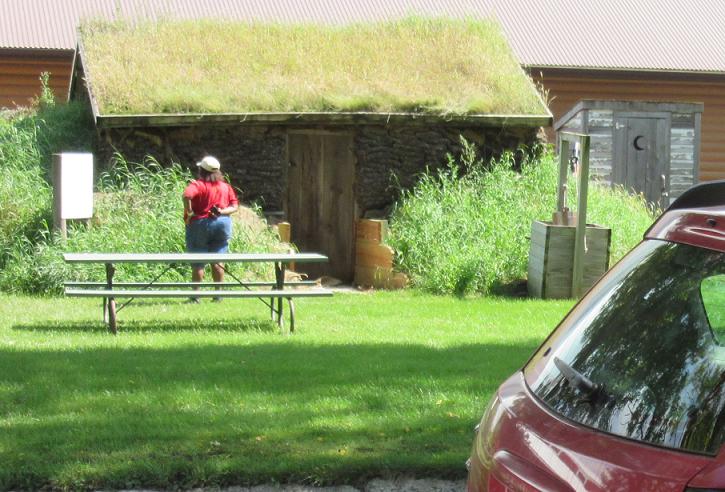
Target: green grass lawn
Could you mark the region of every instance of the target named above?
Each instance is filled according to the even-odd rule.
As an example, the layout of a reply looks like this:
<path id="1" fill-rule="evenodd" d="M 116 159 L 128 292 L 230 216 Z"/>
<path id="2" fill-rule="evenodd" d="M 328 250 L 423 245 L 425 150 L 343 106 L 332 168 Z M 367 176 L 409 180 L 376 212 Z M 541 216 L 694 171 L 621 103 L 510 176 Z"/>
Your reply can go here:
<path id="1" fill-rule="evenodd" d="M 104 331 L 99 300 L 0 296 L 0 489 L 71 488 L 181 487 L 278 482 L 351 483 L 373 477 L 406 474 L 418 476 L 462 477 L 474 427 L 494 389 L 524 362 L 572 303 L 488 298 L 467 300 L 417 294 L 417 292 L 337 295 L 330 299 L 307 299 L 298 301 L 298 330 L 294 336 L 281 336 L 261 303 L 237 300 L 188 306 L 176 301 L 137 302 L 121 313 L 118 337 Z"/>

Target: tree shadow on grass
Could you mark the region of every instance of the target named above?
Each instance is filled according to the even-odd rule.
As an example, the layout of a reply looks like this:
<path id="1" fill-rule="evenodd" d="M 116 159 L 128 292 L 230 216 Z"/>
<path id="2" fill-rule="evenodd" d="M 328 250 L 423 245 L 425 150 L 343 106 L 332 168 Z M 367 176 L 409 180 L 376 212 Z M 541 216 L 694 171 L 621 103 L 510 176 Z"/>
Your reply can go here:
<path id="1" fill-rule="evenodd" d="M 212 319 L 178 320 L 119 320 L 117 327 L 119 333 L 155 333 L 194 331 L 243 332 L 253 332 L 264 333 L 279 332 L 280 328 L 275 322 L 253 317 L 224 320 L 216 318 Z M 96 322 L 80 321 L 45 321 L 31 324 L 17 324 L 12 326 L 12 330 L 34 332 L 75 332 L 96 333 L 109 331 L 107 325 L 101 321 Z"/>
<path id="2" fill-rule="evenodd" d="M 402 343 L 325 345 L 296 343 L 178 345 L 168 348 L 84 348 L 80 350 L 20 350 L 0 347 L 0 463 L 0 489 L 35 489 L 45 486 L 79 488 L 165 488 L 295 481 L 318 483 L 347 483 L 367 477 L 403 474 L 461 478 L 465 472 L 462 465 L 469 453 L 473 427 L 493 390 L 527 359 L 534 347 L 527 344 L 514 345 L 474 344 L 441 348 Z"/>

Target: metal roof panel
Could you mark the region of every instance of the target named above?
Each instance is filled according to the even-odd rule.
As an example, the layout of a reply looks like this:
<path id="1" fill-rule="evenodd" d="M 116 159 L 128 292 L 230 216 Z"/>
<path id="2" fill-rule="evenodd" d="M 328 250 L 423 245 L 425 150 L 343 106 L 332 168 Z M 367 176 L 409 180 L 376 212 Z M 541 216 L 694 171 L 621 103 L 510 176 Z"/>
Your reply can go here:
<path id="1" fill-rule="evenodd" d="M 523 65 L 541 67 L 589 68 L 620 70 L 685 71 L 725 73 L 725 3 L 713 0 L 639 0 L 635 2 L 623 0 L 599 0 L 595 3 L 576 0 L 554 0 L 547 2 L 532 2 L 523 0 L 180 0 L 3 0 L 0 4 L 0 48 L 74 49 L 76 41 L 76 30 L 80 19 L 93 17 L 102 19 L 217 18 L 236 20 L 279 22 L 316 22 L 336 24 L 394 19 L 410 15 L 459 17 L 495 17 L 499 20 L 513 50 Z"/>

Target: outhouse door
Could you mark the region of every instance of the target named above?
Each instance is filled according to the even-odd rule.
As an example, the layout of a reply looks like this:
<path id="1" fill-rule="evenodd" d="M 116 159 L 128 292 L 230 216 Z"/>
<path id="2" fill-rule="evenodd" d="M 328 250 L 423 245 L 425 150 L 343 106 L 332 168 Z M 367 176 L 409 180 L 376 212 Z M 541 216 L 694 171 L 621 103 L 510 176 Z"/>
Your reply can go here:
<path id="1" fill-rule="evenodd" d="M 300 251 L 317 252 L 328 256 L 329 264 L 296 265 L 296 269 L 315 278 L 325 274 L 344 281 L 351 281 L 354 275 L 354 223 L 356 216 L 354 193 L 355 162 L 352 136 L 348 134 L 326 133 L 311 131 L 289 132 L 288 137 L 288 182 L 286 206 L 286 215 L 291 225 L 291 239 Z"/>
<path id="2" fill-rule="evenodd" d="M 615 150 L 613 176 L 613 182 L 624 185 L 628 189 L 643 193 L 648 201 L 661 207 L 668 206 L 669 158 L 669 147 L 668 116 L 660 113 L 636 114 L 614 114 L 614 146 Z"/>

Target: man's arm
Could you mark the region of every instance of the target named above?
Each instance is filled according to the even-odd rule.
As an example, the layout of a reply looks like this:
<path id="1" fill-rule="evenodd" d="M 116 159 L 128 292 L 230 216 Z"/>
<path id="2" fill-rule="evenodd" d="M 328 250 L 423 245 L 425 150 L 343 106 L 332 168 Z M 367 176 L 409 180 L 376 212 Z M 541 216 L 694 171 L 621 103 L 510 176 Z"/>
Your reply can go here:
<path id="1" fill-rule="evenodd" d="M 238 210 L 238 206 L 236 203 L 232 203 L 234 204 L 231 204 L 227 207 L 219 209 L 220 216 L 221 215 L 230 215 L 234 213 Z"/>
<path id="2" fill-rule="evenodd" d="M 228 196 L 228 201 L 227 206 L 219 210 L 220 215 L 230 215 L 234 213 L 238 210 L 238 200 L 234 191 L 231 185 L 227 184 Z"/>
<path id="3" fill-rule="evenodd" d="M 192 208 L 191 199 L 185 196 L 183 197 L 184 211 L 184 221 L 188 224 L 191 218 L 194 214 L 194 212 Z"/>

